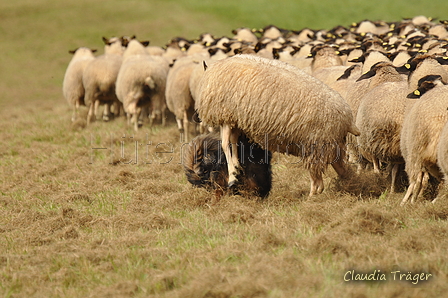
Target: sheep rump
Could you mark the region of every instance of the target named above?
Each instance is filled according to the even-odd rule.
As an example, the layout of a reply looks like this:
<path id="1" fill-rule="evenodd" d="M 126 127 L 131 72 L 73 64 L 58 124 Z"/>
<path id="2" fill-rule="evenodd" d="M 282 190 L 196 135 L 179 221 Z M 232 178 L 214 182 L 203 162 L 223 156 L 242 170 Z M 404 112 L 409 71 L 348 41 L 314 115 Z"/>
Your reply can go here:
<path id="1" fill-rule="evenodd" d="M 229 130 L 235 132 L 239 130 L 248 136 L 251 141 L 258 144 L 264 149 L 295 155 L 301 157 L 301 161 L 310 172 L 312 180 L 311 195 L 323 191 L 321 175 L 330 163 L 341 176 L 345 173 L 343 163 L 345 148 L 345 140 L 348 132 L 359 136 L 359 131 L 355 125 L 350 107 L 338 93 L 317 79 L 284 62 L 248 55 L 239 55 L 216 62 L 206 70 L 201 83 L 196 106 L 200 118 L 209 125 L 223 127 L 223 147 L 227 157 L 230 152 L 225 148 L 228 140 L 224 136 Z M 229 187 L 234 181 L 229 178 Z M 229 173 L 235 170 L 229 166 Z M 235 137 L 229 140 L 235 143 Z"/>

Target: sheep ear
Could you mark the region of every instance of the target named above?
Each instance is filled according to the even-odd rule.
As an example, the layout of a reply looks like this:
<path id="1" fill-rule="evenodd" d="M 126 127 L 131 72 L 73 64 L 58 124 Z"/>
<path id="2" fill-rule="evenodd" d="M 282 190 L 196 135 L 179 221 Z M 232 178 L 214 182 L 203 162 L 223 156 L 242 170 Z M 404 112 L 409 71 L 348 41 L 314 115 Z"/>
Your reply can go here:
<path id="1" fill-rule="evenodd" d="M 355 58 L 349 61 L 349 62 L 360 63 L 358 62 L 364 63 L 365 61 L 365 56 L 361 56 L 356 58 Z"/>
<path id="2" fill-rule="evenodd" d="M 422 94 L 421 94 L 420 90 L 417 89 L 411 93 L 410 92 L 407 96 L 407 98 L 409 98 L 413 99 L 420 98 Z"/>
<path id="3" fill-rule="evenodd" d="M 102 37 L 103 42 L 107 45 L 109 44 L 109 40 L 105 37 Z"/>
<path id="4" fill-rule="evenodd" d="M 356 82 L 366 79 L 373 77 L 376 73 L 376 71 L 372 70 L 369 71 L 360 76 L 356 81 Z"/>
<path id="5" fill-rule="evenodd" d="M 203 63 L 204 71 L 206 71 L 208 67 L 204 59 Z"/>
<path id="6" fill-rule="evenodd" d="M 141 44 L 146 47 L 147 46 L 150 44 L 150 41 L 142 41 Z"/>
<path id="7" fill-rule="evenodd" d="M 351 66 L 345 70 L 343 75 L 342 75 L 336 80 L 338 81 L 342 80 L 347 79 L 350 77 L 351 73 L 354 69 L 356 66 L 357 65 L 353 65 Z"/>
<path id="8" fill-rule="evenodd" d="M 93 53 L 97 52 L 97 49 L 91 49 L 92 54 Z"/>
<path id="9" fill-rule="evenodd" d="M 448 56 L 441 56 L 443 57 L 437 57 L 436 59 L 438 63 L 439 61 L 439 64 L 444 65 L 448 65 Z"/>
<path id="10" fill-rule="evenodd" d="M 78 48 L 74 50 L 69 50 L 68 53 L 71 54 L 75 54 L 75 53 L 78 49 Z"/>

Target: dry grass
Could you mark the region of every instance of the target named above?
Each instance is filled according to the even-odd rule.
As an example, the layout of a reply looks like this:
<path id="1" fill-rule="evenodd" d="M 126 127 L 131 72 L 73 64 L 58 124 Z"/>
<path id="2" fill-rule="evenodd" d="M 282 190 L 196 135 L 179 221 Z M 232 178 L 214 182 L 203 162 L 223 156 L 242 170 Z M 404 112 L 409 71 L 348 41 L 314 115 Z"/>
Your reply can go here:
<path id="1" fill-rule="evenodd" d="M 366 172 L 347 181 L 339 182 L 331 169 L 326 176 L 326 192 L 311 198 L 307 197 L 309 186 L 308 174 L 293 164 L 294 158 L 276 154 L 273 159 L 274 184 L 271 194 L 267 199 L 225 195 L 219 202 L 212 204 L 213 194 L 201 189 L 195 189 L 188 184 L 180 164 L 180 145 L 175 125 L 145 127 L 135 136 L 122 118 L 108 123 L 97 122 L 87 128 L 69 123 L 71 112 L 65 103 L 43 102 L 39 110 L 28 106 L 21 110 L 11 107 L 1 115 L 3 145 L 1 149 L 0 246 L 1 293 L 5 297 L 315 297 L 440 297 L 447 289 L 447 271 L 448 201 L 442 200 L 434 205 L 425 201 L 399 208 L 402 193 L 387 195 L 387 179 Z M 408 282 L 392 281 L 389 273 L 387 282 L 344 282 L 344 273 L 353 269 L 363 273 L 375 270 L 431 273 L 434 277 L 415 286 Z"/>

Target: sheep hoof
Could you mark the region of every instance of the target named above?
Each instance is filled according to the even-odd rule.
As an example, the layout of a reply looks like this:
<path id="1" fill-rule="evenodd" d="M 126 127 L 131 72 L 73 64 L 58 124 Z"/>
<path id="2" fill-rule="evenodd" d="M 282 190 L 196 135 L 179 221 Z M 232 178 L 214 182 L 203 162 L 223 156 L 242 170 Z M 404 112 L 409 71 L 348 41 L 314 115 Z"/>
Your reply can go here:
<path id="1" fill-rule="evenodd" d="M 234 180 L 229 182 L 228 187 L 229 191 L 233 194 L 237 194 L 238 192 L 238 180 Z"/>

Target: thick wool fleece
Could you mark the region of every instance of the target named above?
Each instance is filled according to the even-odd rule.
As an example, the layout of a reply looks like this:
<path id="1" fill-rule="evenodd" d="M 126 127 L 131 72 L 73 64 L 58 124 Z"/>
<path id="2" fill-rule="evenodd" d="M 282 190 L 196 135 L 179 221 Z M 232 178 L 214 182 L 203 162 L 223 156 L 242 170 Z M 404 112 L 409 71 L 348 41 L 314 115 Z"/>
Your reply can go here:
<path id="1" fill-rule="evenodd" d="M 208 124 L 216 126 L 228 124 L 243 131 L 251 140 L 270 150 L 292 154 L 303 158 L 306 167 L 311 168 L 320 163 L 319 168 L 335 161 L 341 154 L 340 150 L 345 146 L 345 139 L 348 132 L 358 135 L 359 131 L 355 125 L 350 107 L 338 93 L 317 79 L 284 62 L 267 59 L 251 55 L 237 55 L 237 56 L 216 62 L 207 69 L 201 82 L 200 90 L 196 105 L 200 118 Z"/>

